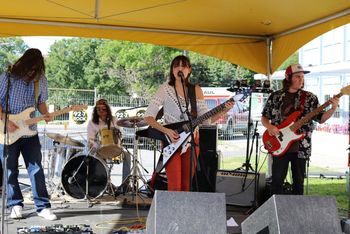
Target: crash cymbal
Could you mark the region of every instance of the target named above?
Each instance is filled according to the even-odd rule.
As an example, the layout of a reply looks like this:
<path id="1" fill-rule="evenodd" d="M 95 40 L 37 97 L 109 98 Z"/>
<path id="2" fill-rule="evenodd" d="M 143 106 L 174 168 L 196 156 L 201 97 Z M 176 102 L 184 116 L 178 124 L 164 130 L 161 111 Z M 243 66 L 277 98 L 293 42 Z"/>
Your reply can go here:
<path id="1" fill-rule="evenodd" d="M 118 126 L 122 127 L 131 128 L 138 127 L 142 127 L 147 126 L 147 124 L 142 117 L 132 116 L 134 117 L 130 117 L 118 120 L 117 123 Z"/>
<path id="2" fill-rule="evenodd" d="M 68 136 L 64 136 L 60 134 L 56 133 L 47 133 L 47 136 L 55 141 L 65 144 L 73 146 L 84 147 L 84 144 Z"/>

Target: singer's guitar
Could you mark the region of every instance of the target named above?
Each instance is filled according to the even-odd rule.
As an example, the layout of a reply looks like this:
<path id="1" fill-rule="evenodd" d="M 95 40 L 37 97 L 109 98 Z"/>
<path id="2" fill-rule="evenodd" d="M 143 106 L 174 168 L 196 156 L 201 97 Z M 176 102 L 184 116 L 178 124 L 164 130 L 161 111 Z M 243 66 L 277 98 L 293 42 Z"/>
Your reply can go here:
<path id="1" fill-rule="evenodd" d="M 170 139 L 162 132 L 154 128 L 150 127 L 146 129 L 137 131 L 136 134 L 141 137 L 146 137 L 156 139 L 162 141 L 164 146 L 163 151 L 163 165 L 159 168 L 155 169 L 159 172 L 163 169 L 169 160 L 180 147 L 187 141 L 191 134 L 190 129 L 191 123 L 188 121 L 181 122 L 177 122 L 172 124 L 164 125 L 164 127 L 172 129 L 176 131 L 180 135 L 179 140 L 175 143 L 171 143 Z M 202 115 L 192 121 L 192 125 L 193 129 L 204 121 L 210 118 L 224 109 L 227 102 L 237 100 L 242 101 L 249 95 L 250 91 L 246 91 L 242 94 L 239 94 L 229 99 L 225 102 L 221 104 Z"/>
<path id="2" fill-rule="evenodd" d="M 295 120 L 300 116 L 301 112 L 300 111 L 296 111 L 291 114 L 288 118 L 276 127 L 279 129 L 279 136 L 270 136 L 266 129 L 263 135 L 262 139 L 265 149 L 273 156 L 282 156 L 289 148 L 293 142 L 303 139 L 306 136 L 303 134 L 299 134 L 297 131 L 305 124 L 311 121 L 313 117 L 314 117 L 318 114 L 324 109 L 331 104 L 330 101 L 325 102 L 325 103 L 306 115 L 306 116 L 297 121 Z M 339 98 L 344 95 L 350 95 L 350 85 L 347 86 L 342 88 L 340 93 L 335 96 Z"/>
<path id="3" fill-rule="evenodd" d="M 35 111 L 35 108 L 31 107 L 30 107 L 18 114 L 9 115 L 9 120 L 10 120 L 16 124 L 19 128 L 15 131 L 8 134 L 8 140 L 9 138 L 8 144 L 10 145 L 17 141 L 20 137 L 25 136 L 32 136 L 36 134 L 37 134 L 37 132 L 30 129 L 29 126 L 38 122 L 45 119 L 44 118 L 43 116 L 33 117 L 35 118 L 30 118 L 30 114 Z M 64 108 L 64 109 L 50 113 L 51 116 L 55 117 L 62 114 L 66 113 L 70 111 L 77 111 L 88 108 L 87 107 L 87 105 L 75 105 L 73 106 Z M 4 144 L 4 121 L 0 121 L 0 144 Z"/>

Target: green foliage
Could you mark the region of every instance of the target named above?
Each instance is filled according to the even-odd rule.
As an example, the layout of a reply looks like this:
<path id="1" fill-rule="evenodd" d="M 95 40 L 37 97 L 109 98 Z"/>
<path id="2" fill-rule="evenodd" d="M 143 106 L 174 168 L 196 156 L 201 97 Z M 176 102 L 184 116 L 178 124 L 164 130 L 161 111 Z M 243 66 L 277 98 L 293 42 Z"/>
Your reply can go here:
<path id="1" fill-rule="evenodd" d="M 191 81 L 203 87 L 224 87 L 231 86 L 234 80 L 241 80 L 243 79 L 252 80 L 254 73 L 240 66 L 232 64 L 228 62 L 211 57 L 198 54 L 199 53 L 189 52 L 189 56 L 193 67 Z"/>
<path id="2" fill-rule="evenodd" d="M 15 62 L 25 51 L 28 48 L 22 39 L 17 37 L 10 37 L 8 38 L 0 38 L 0 74 L 4 72 L 7 68 L 7 66 Z"/>
<path id="3" fill-rule="evenodd" d="M 92 89 L 96 87 L 97 81 L 100 81 L 101 74 L 98 73 L 99 65 L 98 61 L 96 59 L 96 50 L 103 40 L 95 39 L 87 39 L 73 38 L 71 39 L 65 39 L 57 42 L 50 47 L 51 51 L 46 61 L 47 69 L 46 73 L 49 81 L 50 87 L 61 88 L 84 89 Z"/>
<path id="4" fill-rule="evenodd" d="M 49 82 L 49 87 L 54 88 L 77 89 L 97 89 L 99 94 L 104 95 L 127 95 L 135 97 L 150 97 L 157 90 L 159 85 L 167 80 L 169 76 L 170 64 L 174 57 L 184 52 L 177 49 L 147 44 L 122 41 L 96 39 L 76 38 L 70 38 L 57 41 L 50 47 L 50 52 L 45 60 L 46 66 L 46 72 Z M 248 70 L 233 64 L 210 57 L 201 55 L 193 52 L 187 52 L 190 58 L 193 66 L 193 72 L 191 78 L 192 82 L 204 86 L 230 86 L 235 79 L 252 79 L 253 73 Z M 0 41 L 0 71 L 2 72 L 6 69 L 6 65 L 14 62 L 28 48 L 21 38 L 2 38 Z M 55 94 L 57 100 L 65 100 L 69 94 L 68 90 L 66 93 L 61 94 L 59 93 Z"/>
<path id="5" fill-rule="evenodd" d="M 135 43 L 120 41 L 105 41 L 105 43 L 100 47 L 98 56 L 100 63 L 100 67 L 107 71 L 108 75 L 116 80 L 124 89 L 124 93 L 131 95 L 144 96 L 145 94 L 149 94 L 155 91 L 161 83 L 165 81 L 167 76 L 168 67 L 174 54 L 179 53 L 178 50 L 165 47 L 155 46 L 147 44 Z"/>

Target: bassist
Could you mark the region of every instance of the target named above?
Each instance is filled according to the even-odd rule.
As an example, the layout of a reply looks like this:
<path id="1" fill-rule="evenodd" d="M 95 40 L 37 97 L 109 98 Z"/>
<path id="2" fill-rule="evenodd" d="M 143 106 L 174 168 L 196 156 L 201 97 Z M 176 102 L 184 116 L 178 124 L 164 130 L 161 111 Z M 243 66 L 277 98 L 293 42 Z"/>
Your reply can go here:
<path id="1" fill-rule="evenodd" d="M 299 118 L 301 118 L 314 110 L 319 106 L 318 98 L 313 93 L 303 90 L 304 82 L 304 75 L 310 71 L 305 71 L 300 64 L 294 64 L 287 67 L 282 89 L 274 92 L 270 95 L 263 109 L 261 121 L 270 136 L 283 137 L 279 129 L 276 125 L 280 125 L 284 121 L 295 111 L 301 111 Z M 289 146 L 288 150 L 281 155 L 273 157 L 272 168 L 272 181 L 271 194 L 283 194 L 283 183 L 287 175 L 289 162 L 291 163 L 291 167 L 293 183 L 292 186 L 293 190 L 293 194 L 297 194 L 302 195 L 304 190 L 304 182 L 306 167 L 306 162 L 311 155 L 311 138 L 314 127 L 313 121 L 323 123 L 330 118 L 335 111 L 339 102 L 339 98 L 335 97 L 330 99 L 331 107 L 328 111 L 322 111 L 309 122 L 301 127 L 300 131 L 305 137 L 293 142 Z"/>

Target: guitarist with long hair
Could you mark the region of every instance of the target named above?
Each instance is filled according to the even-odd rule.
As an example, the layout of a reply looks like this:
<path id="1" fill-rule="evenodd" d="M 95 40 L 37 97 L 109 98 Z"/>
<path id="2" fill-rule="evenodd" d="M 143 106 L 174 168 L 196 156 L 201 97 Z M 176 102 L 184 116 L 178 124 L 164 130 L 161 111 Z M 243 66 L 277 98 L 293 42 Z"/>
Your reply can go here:
<path id="1" fill-rule="evenodd" d="M 302 125 L 299 130 L 303 137 L 288 142 L 288 134 L 281 131 L 282 126 L 284 127 L 288 126 L 288 118 L 293 117 L 296 113 L 300 113 L 296 119 L 301 119 L 316 109 L 319 105 L 318 98 L 313 93 L 303 90 L 304 82 L 304 75 L 310 71 L 305 71 L 300 64 L 294 64 L 287 67 L 282 89 L 271 93 L 263 109 L 261 121 L 266 128 L 267 137 L 276 137 L 279 141 L 280 146 L 287 143 L 287 147 L 280 153 L 272 153 L 272 181 L 271 194 L 283 194 L 283 184 L 287 174 L 289 163 L 291 163 L 291 167 L 293 183 L 292 184 L 293 194 L 297 194 L 302 195 L 304 190 L 304 181 L 306 169 L 306 163 L 309 159 L 311 155 L 311 138 L 314 127 L 313 121 L 323 123 L 331 117 L 337 108 L 339 101 L 339 97 L 334 97 L 329 100 L 331 107 L 328 111 L 321 111 L 308 122 Z M 265 148 L 269 149 L 276 142 L 267 140 L 267 144 L 265 141 Z M 262 140 L 264 140 L 265 133 Z"/>
<path id="2" fill-rule="evenodd" d="M 44 59 L 39 49 L 32 48 L 27 50 L 6 72 L 0 76 L 0 111 L 1 121 L 4 121 L 6 106 L 6 99 L 7 91 L 9 91 L 8 108 L 9 114 L 18 114 L 30 107 L 35 107 L 43 116 L 47 122 L 52 120 L 52 116 L 48 113 L 46 102 L 48 98 L 48 89 L 47 80 L 45 76 L 45 70 Z M 21 137 L 15 142 L 8 145 L 7 172 L 7 207 L 11 209 L 10 217 L 16 219 L 22 219 L 23 197 L 18 181 L 19 170 L 18 169 L 18 161 L 20 154 L 22 154 L 31 183 L 31 189 L 33 194 L 33 198 L 38 215 L 46 219 L 51 220 L 57 219 L 56 215 L 52 212 L 48 194 L 46 187 L 44 174 L 41 162 L 42 158 L 40 141 L 37 132 L 37 127 L 35 123 L 30 129 L 36 131 L 35 135 Z M 20 127 L 9 119 L 7 131 L 10 135 L 15 133 Z M 0 144 L 0 155 L 3 162 L 4 145 Z M 37 89 L 37 95 L 34 94 Z"/>
<path id="3" fill-rule="evenodd" d="M 173 129 L 162 126 L 155 120 L 160 107 L 163 107 L 165 125 L 180 122 L 187 121 L 188 117 L 186 113 L 186 106 L 185 97 L 189 97 L 190 87 L 193 87 L 193 96 L 194 102 L 189 101 L 189 110 L 193 118 L 200 116 L 207 112 L 208 108 L 204 100 L 203 92 L 200 86 L 189 84 L 189 78 L 192 71 L 192 67 L 188 57 L 180 55 L 174 58 L 170 66 L 170 77 L 169 81 L 162 84 L 159 88 L 155 95 L 151 100 L 144 117 L 145 121 L 152 127 L 165 134 L 170 142 L 174 143 L 179 141 L 179 133 Z M 190 175 L 190 147 L 183 148 L 189 144 L 184 143 L 183 147 L 180 147 L 175 153 L 166 165 L 165 168 L 168 181 L 168 191 L 191 191 L 189 180 L 194 174 L 195 163 L 196 159 L 192 164 L 192 175 Z M 223 114 L 233 107 L 234 103 L 235 102 L 231 101 L 226 103 L 225 107 L 217 114 L 211 117 L 207 123 L 214 122 Z M 198 132 L 195 132 L 196 154 L 198 157 L 199 149 L 199 139 Z"/>

